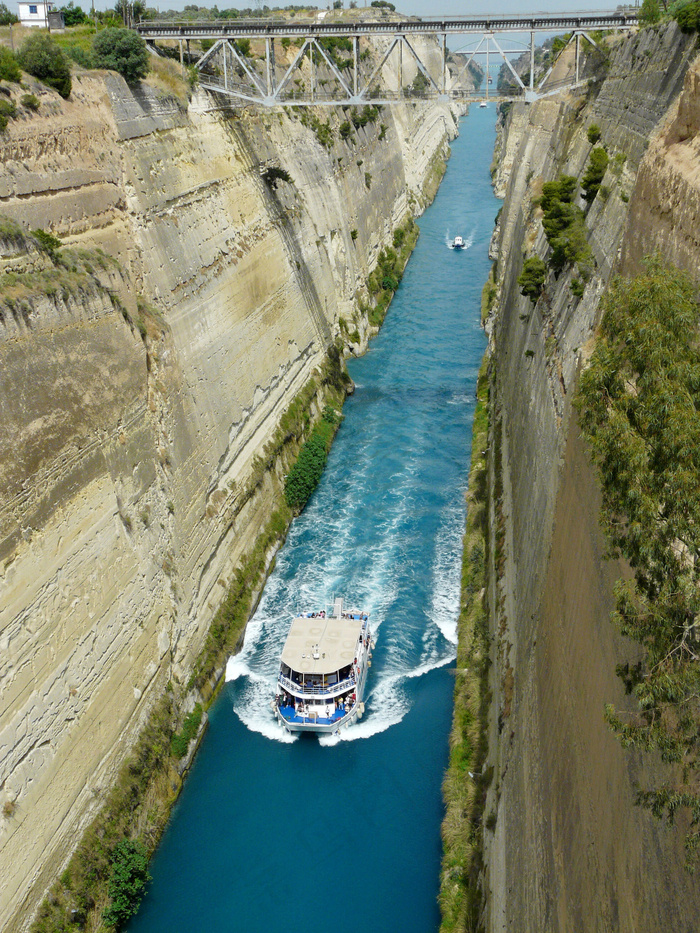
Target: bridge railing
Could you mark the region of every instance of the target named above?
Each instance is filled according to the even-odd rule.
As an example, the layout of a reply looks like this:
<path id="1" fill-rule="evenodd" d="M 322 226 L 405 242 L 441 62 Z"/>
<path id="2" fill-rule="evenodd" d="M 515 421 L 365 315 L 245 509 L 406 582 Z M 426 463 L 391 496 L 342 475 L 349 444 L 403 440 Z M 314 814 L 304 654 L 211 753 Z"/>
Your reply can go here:
<path id="1" fill-rule="evenodd" d="M 550 32 L 559 30 L 586 29 L 590 30 L 628 28 L 637 24 L 637 12 L 632 10 L 542 14 L 532 15 L 495 14 L 490 16 L 434 17 L 429 19 L 341 21 L 303 23 L 290 20 L 217 20 L 209 22 L 174 21 L 164 22 L 153 21 L 137 24 L 137 31 L 146 39 L 167 38 L 193 39 L 226 37 L 239 38 L 348 36 L 415 34 L 449 34 L 495 32 Z"/>

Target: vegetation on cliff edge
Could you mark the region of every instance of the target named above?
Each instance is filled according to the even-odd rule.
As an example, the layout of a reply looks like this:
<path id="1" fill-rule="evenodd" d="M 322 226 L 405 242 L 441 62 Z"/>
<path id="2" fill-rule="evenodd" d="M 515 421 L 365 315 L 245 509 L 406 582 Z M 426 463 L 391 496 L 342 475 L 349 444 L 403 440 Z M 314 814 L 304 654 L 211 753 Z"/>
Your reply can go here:
<path id="1" fill-rule="evenodd" d="M 689 276 L 653 257 L 646 260 L 644 272 L 631 280 L 615 279 L 602 300 L 603 315 L 598 342 L 589 366 L 582 376 L 576 402 L 581 425 L 599 473 L 603 500 L 601 520 L 614 556 L 625 557 L 633 571 L 633 579 L 616 583 L 614 621 L 622 633 L 641 645 L 641 660 L 619 666 L 618 673 L 638 708 L 628 712 L 606 706 L 605 717 L 625 747 L 634 746 L 657 755 L 670 769 L 660 786 L 638 790 L 636 802 L 672 823 L 680 810 L 690 818 L 685 840 L 689 863 L 696 859 L 700 841 L 700 513 L 700 369 L 698 289 Z"/>
<path id="2" fill-rule="evenodd" d="M 481 822 L 490 775 L 482 773 L 487 750 L 488 675 L 489 661 L 485 579 L 487 547 L 487 495 L 488 385 L 487 364 L 484 360 L 478 377 L 477 402 L 473 423 L 471 466 L 467 498 L 467 520 L 463 548 L 458 644 L 455 674 L 453 723 L 450 738 L 450 759 L 443 785 L 446 813 L 442 826 L 443 846 L 440 898 L 442 916 L 441 933 L 477 930 L 481 906 L 478 878 L 482 866 L 483 834 Z"/>
<path id="3" fill-rule="evenodd" d="M 394 294 L 400 283 L 406 265 L 419 235 L 419 230 L 413 218 L 409 216 L 402 225 L 396 228 L 393 235 L 393 246 L 382 249 L 379 254 L 376 267 L 370 275 L 367 285 L 374 307 L 362 308 L 368 315 L 369 322 L 372 326 L 381 327 Z"/>

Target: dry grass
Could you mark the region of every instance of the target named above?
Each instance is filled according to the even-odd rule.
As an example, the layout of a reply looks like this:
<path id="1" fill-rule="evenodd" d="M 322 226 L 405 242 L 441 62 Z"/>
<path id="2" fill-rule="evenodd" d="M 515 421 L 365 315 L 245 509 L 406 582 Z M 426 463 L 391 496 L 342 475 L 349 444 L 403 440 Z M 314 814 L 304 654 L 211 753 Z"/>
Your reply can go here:
<path id="1" fill-rule="evenodd" d="M 149 59 L 151 68 L 144 82 L 167 96 L 175 96 L 185 108 L 188 104 L 190 93 L 190 85 L 186 75 L 183 76 L 180 65 L 172 60 L 153 56 Z"/>
<path id="2" fill-rule="evenodd" d="M 0 44 L 4 45 L 12 49 L 16 52 L 27 37 L 34 33 L 34 28 L 23 27 L 18 24 L 10 26 L 4 26 L 0 27 Z"/>

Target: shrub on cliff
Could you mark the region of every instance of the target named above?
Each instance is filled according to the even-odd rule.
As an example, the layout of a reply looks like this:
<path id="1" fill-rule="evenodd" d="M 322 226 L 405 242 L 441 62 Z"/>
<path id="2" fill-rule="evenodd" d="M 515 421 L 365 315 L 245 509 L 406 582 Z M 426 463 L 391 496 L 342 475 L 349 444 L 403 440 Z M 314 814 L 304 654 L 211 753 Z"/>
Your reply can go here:
<path id="1" fill-rule="evenodd" d="M 521 287 L 521 294 L 530 298 L 530 301 L 535 305 L 542 291 L 547 273 L 547 267 L 544 261 L 538 256 L 534 256 L 525 261 L 522 272 L 518 278 L 517 282 Z"/>
<path id="2" fill-rule="evenodd" d="M 140 843 L 125 839 L 117 843 L 112 855 L 109 891 L 111 903 L 102 916 L 107 925 L 120 929 L 137 911 L 151 877 L 148 871 L 148 861 L 146 851 Z"/>
<path id="3" fill-rule="evenodd" d="M 544 184 L 540 204 L 544 213 L 542 224 L 552 251 L 548 261 L 551 268 L 558 274 L 568 263 L 577 263 L 582 277 L 586 282 L 590 278 L 592 263 L 592 252 L 587 242 L 583 211 L 573 203 L 577 185 L 576 179 L 571 176 L 562 175 L 556 180 Z"/>
<path id="4" fill-rule="evenodd" d="M 10 82 L 19 83 L 21 80 L 21 71 L 15 56 L 9 49 L 4 46 L 0 46 L 0 79 Z"/>
<path id="5" fill-rule="evenodd" d="M 321 419 L 315 426 L 310 437 L 301 448 L 296 462 L 290 471 L 285 482 L 285 499 L 290 508 L 301 511 L 316 487 L 322 475 L 332 440 L 340 420 L 338 413 L 329 406 L 325 407 Z"/>
<path id="6" fill-rule="evenodd" d="M 119 28 L 108 28 L 96 34 L 93 43 L 93 59 L 95 67 L 108 69 L 116 71 L 123 76 L 127 83 L 132 84 L 144 77 L 149 72 L 149 59 L 145 41 L 136 33 L 131 30 Z"/>
<path id="7" fill-rule="evenodd" d="M 691 33 L 700 30 L 700 4 L 699 0 L 695 0 L 684 6 L 676 12 L 675 17 L 681 30 L 685 33 Z"/>
<path id="8" fill-rule="evenodd" d="M 603 147 L 596 147 L 591 152 L 588 165 L 582 179 L 583 197 L 589 205 L 595 199 L 608 167 L 609 159 L 608 155 Z"/>
<path id="9" fill-rule="evenodd" d="M 45 84 L 53 88 L 64 98 L 69 97 L 72 85 L 71 80 L 70 66 L 62 50 L 56 42 L 47 33 L 39 33 L 26 39 L 19 51 L 18 60 L 22 69 L 37 78 Z"/>
<path id="10" fill-rule="evenodd" d="M 593 123 L 588 126 L 587 135 L 588 141 L 593 145 L 599 141 L 601 137 L 601 132 L 600 128 L 597 123 Z"/>
<path id="11" fill-rule="evenodd" d="M 643 0 L 638 16 L 640 25 L 644 26 L 653 25 L 659 22 L 661 15 L 661 8 L 658 0 Z"/>
<path id="12" fill-rule="evenodd" d="M 192 712 L 185 718 L 181 732 L 173 734 L 171 741 L 171 752 L 175 758 L 181 759 L 187 753 L 190 741 L 196 736 L 201 723 L 203 711 L 201 703 L 196 703 Z"/>
<path id="13" fill-rule="evenodd" d="M 624 635 L 640 644 L 639 661 L 619 667 L 617 672 L 637 704 L 636 712 L 626 703 L 623 712 L 607 705 L 605 717 L 624 745 L 654 752 L 671 767 L 663 785 L 638 791 L 636 802 L 672 823 L 679 808 L 688 813 L 686 847 L 689 857 L 696 857 L 700 841 L 700 709 L 696 700 L 700 689 L 700 656 L 696 623 L 700 615 L 700 410 L 700 353 L 697 343 L 700 309 L 697 287 L 689 276 L 655 258 L 645 260 L 645 272 L 633 279 L 614 282 L 601 302 L 603 313 L 600 336 L 589 367 L 582 375 L 577 400 L 580 424 L 599 472 L 603 503 L 600 517 L 614 554 L 624 556 L 635 576 L 618 582 L 615 588 L 616 608 L 612 618 Z"/>
<path id="14" fill-rule="evenodd" d="M 10 117 L 15 117 L 17 112 L 16 104 L 11 100 L 6 100 L 2 99 L 0 102 L 0 130 L 4 131 L 7 126 Z"/>

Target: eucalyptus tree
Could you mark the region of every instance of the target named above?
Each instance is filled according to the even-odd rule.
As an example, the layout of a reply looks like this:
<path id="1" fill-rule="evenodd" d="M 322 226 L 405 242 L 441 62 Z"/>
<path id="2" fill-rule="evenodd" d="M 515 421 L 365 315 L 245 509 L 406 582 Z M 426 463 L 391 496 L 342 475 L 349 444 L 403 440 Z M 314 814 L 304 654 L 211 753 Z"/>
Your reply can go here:
<path id="1" fill-rule="evenodd" d="M 614 554 L 627 559 L 634 578 L 616 583 L 613 619 L 623 633 L 641 645 L 640 660 L 617 667 L 629 693 L 637 700 L 631 713 L 606 706 L 605 717 L 624 745 L 658 753 L 662 762 L 671 766 L 662 784 L 638 790 L 637 802 L 672 822 L 680 809 L 689 811 L 690 821 L 685 844 L 690 858 L 700 846 L 700 369 L 698 290 L 688 275 L 667 265 L 657 256 L 646 260 L 644 273 L 630 280 L 616 279 L 605 295 L 599 339 L 588 369 L 582 375 L 577 400 L 580 422 L 600 475 L 603 501 L 602 522 Z"/>

